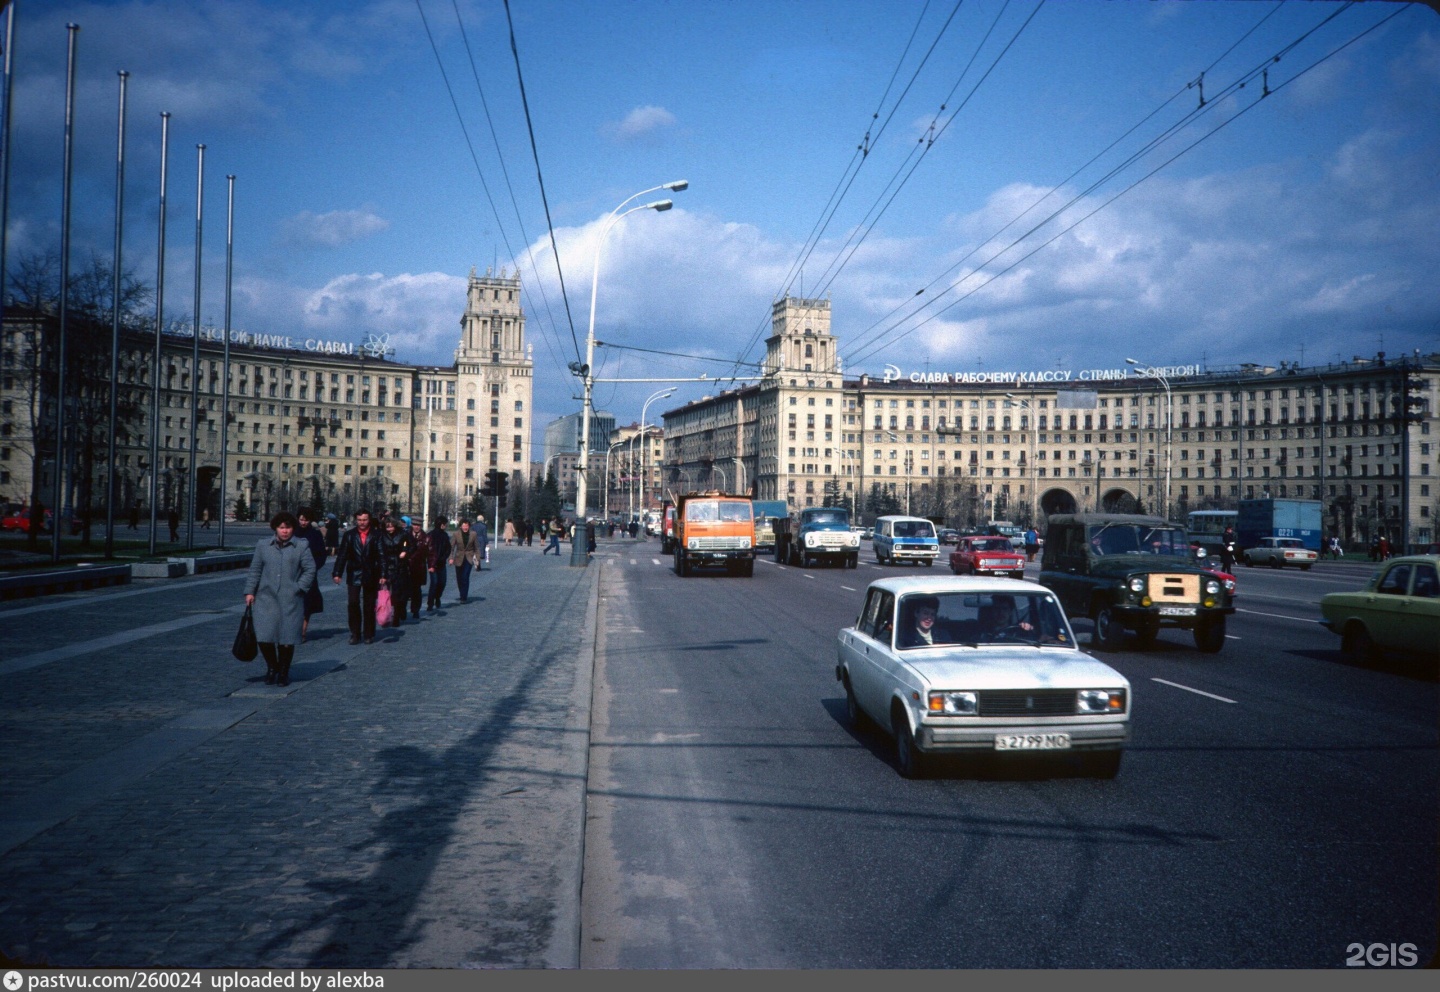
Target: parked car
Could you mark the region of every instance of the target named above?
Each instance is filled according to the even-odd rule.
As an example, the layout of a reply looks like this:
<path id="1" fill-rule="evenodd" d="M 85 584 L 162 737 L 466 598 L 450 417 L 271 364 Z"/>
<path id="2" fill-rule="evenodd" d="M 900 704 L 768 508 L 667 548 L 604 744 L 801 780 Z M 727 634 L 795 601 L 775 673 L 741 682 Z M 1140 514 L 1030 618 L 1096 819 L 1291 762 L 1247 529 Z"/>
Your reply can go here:
<path id="1" fill-rule="evenodd" d="M 1025 556 L 1013 549 L 1010 540 L 1004 537 L 983 535 L 958 537 L 956 549 L 949 554 L 949 562 L 952 574 L 991 575 L 1003 573 L 1014 579 L 1024 579 Z"/>
<path id="2" fill-rule="evenodd" d="M 1265 564 L 1273 568 L 1282 568 L 1288 565 L 1296 566 L 1303 570 L 1309 570 L 1318 559 L 1318 553 L 1305 547 L 1300 538 L 1280 537 L 1264 537 L 1259 545 L 1245 549 L 1240 556 L 1248 567 Z"/>
<path id="3" fill-rule="evenodd" d="M 1409 653 L 1432 659 L 1440 658 L 1440 555 L 1418 555 L 1392 558 L 1374 572 L 1362 591 L 1326 593 L 1321 599 L 1322 625 L 1341 637 L 1341 648 L 1358 662 L 1374 661 L 1385 649 Z"/>
<path id="4" fill-rule="evenodd" d="M 872 721 L 895 737 L 898 771 L 907 778 L 922 776 L 936 754 L 986 752 L 1019 758 L 1043 752 L 1076 752 L 1090 775 L 1115 777 L 1129 732 L 1131 695 L 1128 680 L 1113 668 L 1081 652 L 1055 594 L 1037 584 L 990 577 L 886 578 L 870 584 L 857 623 L 838 632 L 836 676 L 845 689 L 848 718 L 858 730 Z"/>

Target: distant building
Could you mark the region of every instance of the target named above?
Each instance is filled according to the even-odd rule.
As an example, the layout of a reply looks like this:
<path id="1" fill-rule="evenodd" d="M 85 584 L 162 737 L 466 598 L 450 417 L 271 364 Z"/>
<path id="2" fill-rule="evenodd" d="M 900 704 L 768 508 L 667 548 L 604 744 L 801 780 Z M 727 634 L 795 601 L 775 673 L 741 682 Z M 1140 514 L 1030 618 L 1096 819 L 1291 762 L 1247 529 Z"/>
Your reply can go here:
<path id="1" fill-rule="evenodd" d="M 1244 497 L 1321 499 L 1326 530 L 1354 543 L 1385 533 L 1397 546 L 1407 530 L 1411 546 L 1436 541 L 1440 501 L 1440 355 L 1365 358 L 1319 367 L 1245 365 L 1216 371 L 1182 364 L 1149 371 L 1122 363 L 1105 369 L 930 372 L 889 367 L 884 377 L 843 378 L 827 301 L 787 298 L 774 304 L 762 382 L 666 410 L 663 485 L 672 488 L 724 488 L 787 501 L 792 508 L 843 502 L 868 517 L 882 511 L 934 515 L 963 528 L 1002 518 L 1026 524 L 1059 512 L 1142 509 L 1180 522 L 1191 509 L 1232 508 Z"/>

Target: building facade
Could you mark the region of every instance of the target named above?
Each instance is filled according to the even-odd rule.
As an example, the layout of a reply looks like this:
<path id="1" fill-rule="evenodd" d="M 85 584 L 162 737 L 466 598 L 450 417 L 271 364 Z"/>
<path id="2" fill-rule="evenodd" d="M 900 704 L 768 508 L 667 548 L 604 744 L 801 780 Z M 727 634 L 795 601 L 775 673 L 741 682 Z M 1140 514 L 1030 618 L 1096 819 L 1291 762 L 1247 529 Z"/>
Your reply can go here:
<path id="1" fill-rule="evenodd" d="M 969 528 L 997 518 L 1026 524 L 1057 512 L 1140 509 L 1180 520 L 1191 510 L 1234 507 L 1246 497 L 1321 499 L 1326 529 L 1353 543 L 1384 534 L 1397 544 L 1407 534 L 1411 545 L 1434 542 L 1440 513 L 1440 355 L 1361 358 L 1333 366 L 1242 366 L 1218 371 L 1189 366 L 985 373 L 906 372 L 892 366 L 882 378 L 843 379 L 826 301 L 786 299 L 775 304 L 763 383 L 693 402 L 664 414 L 666 486 L 732 489 L 799 507 L 843 503 L 862 513 L 909 512 Z"/>
<path id="2" fill-rule="evenodd" d="M 116 437 L 117 515 L 138 504 L 148 509 L 153 489 L 158 508 L 188 510 L 193 459 L 196 513 L 250 512 L 262 517 L 309 502 L 345 514 L 360 506 L 423 512 L 427 495 L 431 513 L 452 516 L 478 491 L 489 468 L 527 474 L 532 456 L 533 361 L 527 345 L 518 274 L 471 272 L 454 366 L 413 366 L 388 359 L 382 342 L 365 345 L 232 333 L 228 389 L 223 385 L 224 345 L 219 332 L 202 332 L 197 367 L 194 336 L 161 336 L 157 414 L 155 410 L 154 334 L 122 335 L 119 380 L 124 415 Z M 54 445 L 44 426 L 55 418 L 39 358 L 56 329 L 53 315 L 7 312 L 0 344 L 0 499 L 28 503 L 39 462 L 41 500 L 49 501 L 54 469 Z M 104 507 L 82 493 L 86 486 L 104 500 L 104 458 L 95 459 L 95 440 L 66 431 L 66 504 Z M 105 329 L 105 381 L 73 381 L 67 391 L 67 418 L 100 391 L 108 393 L 109 328 Z M 156 425 L 155 452 L 151 451 L 151 422 Z"/>

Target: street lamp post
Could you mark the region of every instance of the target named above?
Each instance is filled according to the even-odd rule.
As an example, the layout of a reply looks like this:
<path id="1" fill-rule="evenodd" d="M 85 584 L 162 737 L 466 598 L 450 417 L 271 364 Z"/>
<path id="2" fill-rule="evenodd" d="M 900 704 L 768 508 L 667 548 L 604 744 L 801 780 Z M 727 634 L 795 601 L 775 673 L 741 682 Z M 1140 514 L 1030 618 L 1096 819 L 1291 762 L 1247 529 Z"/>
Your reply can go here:
<path id="1" fill-rule="evenodd" d="M 611 512 L 610 507 L 610 457 L 616 447 L 626 444 L 629 439 L 622 439 L 609 444 L 606 454 L 604 492 L 604 514 L 608 520 Z"/>
<path id="2" fill-rule="evenodd" d="M 1030 427 L 1029 433 L 1030 443 L 1030 464 L 1029 468 L 1031 505 L 1029 526 L 1036 527 L 1038 518 L 1037 501 L 1036 466 L 1035 462 L 1036 450 L 1036 439 L 1038 431 L 1038 422 L 1036 422 L 1033 408 L 1028 401 L 1016 398 L 1012 393 L 1005 393 L 1006 399 L 1017 404 L 1023 410 L 1029 411 Z M 1097 480 L 1097 493 L 1099 484 Z"/>
<path id="3" fill-rule="evenodd" d="M 593 376 L 594 332 L 599 263 L 604 241 L 609 231 L 618 220 L 637 210 L 653 209 L 662 212 L 671 208 L 674 202 L 667 199 L 640 205 L 621 212 L 622 208 L 638 197 L 659 190 L 681 191 L 688 188 L 688 181 L 682 180 L 660 185 L 634 194 L 623 201 L 611 212 L 597 239 L 593 266 L 591 303 L 584 364 L 574 369 L 583 379 L 582 425 L 577 473 L 576 509 L 577 527 L 583 524 L 587 509 L 587 498 L 589 438 Z M 572 542 L 572 566 L 584 566 L 588 564 L 588 552 L 585 540 L 578 539 Z"/>
<path id="4" fill-rule="evenodd" d="M 1166 398 L 1166 456 L 1165 465 L 1166 469 L 1164 493 L 1165 497 L 1164 516 L 1169 520 L 1171 494 L 1172 466 L 1173 399 L 1168 379 L 1154 366 L 1144 366 L 1134 358 L 1125 358 L 1126 363 L 1137 367 L 1142 375 L 1157 379 L 1165 390 Z"/>
<path id="5" fill-rule="evenodd" d="M 642 517 L 648 509 L 649 493 L 649 484 L 647 453 L 648 440 L 647 431 L 649 426 L 647 422 L 648 408 L 651 402 L 671 396 L 675 391 L 674 387 L 661 390 L 648 397 L 642 406 L 642 415 L 639 431 L 641 438 L 641 473 L 639 510 Z"/>

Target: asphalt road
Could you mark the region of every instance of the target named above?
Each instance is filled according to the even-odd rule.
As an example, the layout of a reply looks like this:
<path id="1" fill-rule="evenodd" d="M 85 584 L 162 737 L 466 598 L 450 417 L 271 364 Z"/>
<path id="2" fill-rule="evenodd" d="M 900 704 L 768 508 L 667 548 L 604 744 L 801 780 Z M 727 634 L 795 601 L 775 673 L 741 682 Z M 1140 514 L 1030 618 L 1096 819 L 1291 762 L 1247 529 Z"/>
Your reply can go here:
<path id="1" fill-rule="evenodd" d="M 1239 607 L 1221 655 L 1201 656 L 1186 633 L 1165 631 L 1153 650 L 1098 655 L 1129 677 L 1134 691 L 1132 740 L 1116 781 L 1089 780 L 1054 765 L 1022 773 L 975 764 L 951 765 L 931 780 L 900 779 L 887 735 L 851 731 L 834 673 L 836 630 L 853 622 L 868 582 L 898 570 L 874 566 L 866 544 L 860 569 L 795 569 L 762 561 L 751 580 L 715 573 L 679 580 L 654 542 L 621 551 L 604 565 L 594 692 L 582 928 L 581 966 L 640 968 L 1345 967 L 1356 943 L 1413 944 L 1420 964 L 1433 959 L 1437 944 L 1437 685 L 1435 672 L 1401 662 L 1361 668 L 1341 657 L 1336 638 L 1316 623 L 1322 593 L 1361 585 L 1367 565 L 1325 564 L 1308 573 L 1239 568 Z"/>

